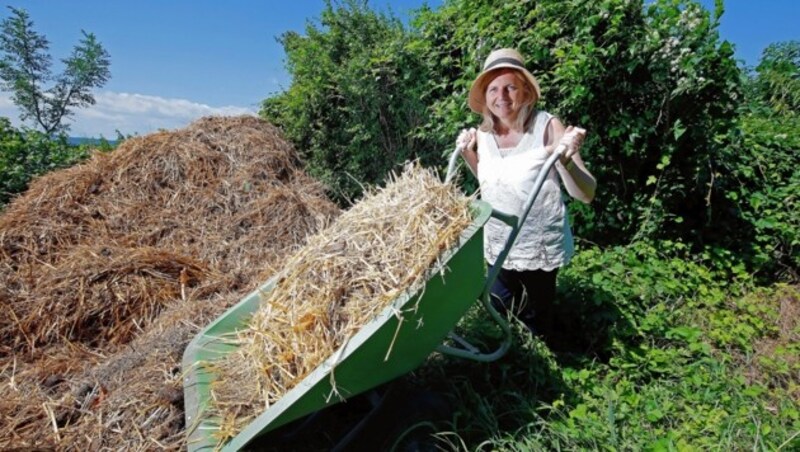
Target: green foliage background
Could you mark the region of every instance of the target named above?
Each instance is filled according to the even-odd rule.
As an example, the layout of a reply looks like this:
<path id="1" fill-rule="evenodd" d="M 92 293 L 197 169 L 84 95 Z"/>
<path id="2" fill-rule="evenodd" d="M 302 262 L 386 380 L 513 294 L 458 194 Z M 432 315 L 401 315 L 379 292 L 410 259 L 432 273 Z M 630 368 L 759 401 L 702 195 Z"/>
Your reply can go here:
<path id="1" fill-rule="evenodd" d="M 543 94 L 539 107 L 590 130 L 582 155 L 599 182 L 596 202 L 588 206 L 572 202 L 573 227 L 580 238 L 601 245 L 618 245 L 645 238 L 681 240 L 698 250 L 714 245 L 746 254 L 754 271 L 796 275 L 796 219 L 757 219 L 771 203 L 758 197 L 784 202 L 775 191 L 791 178 L 786 160 L 796 154 L 796 142 L 768 137 L 781 136 L 775 127 L 796 126 L 796 120 L 759 122 L 766 111 L 789 118 L 797 116 L 797 43 L 777 44 L 769 48 L 755 74 L 748 77 L 734 62 L 732 45 L 720 40 L 717 30 L 723 2 L 711 14 L 693 0 L 617 0 L 519 1 L 498 3 L 475 0 L 448 0 L 437 10 L 420 9 L 408 28 L 393 17 L 374 12 L 363 2 L 351 0 L 328 5 L 318 22 L 308 22 L 305 36 L 289 32 L 282 37 L 293 82 L 287 91 L 264 101 L 261 115 L 281 127 L 305 157 L 312 174 L 324 181 L 342 205 L 359 197 L 365 185 L 380 184 L 391 170 L 410 158 L 443 168 L 459 129 L 477 124 L 480 119 L 466 108 L 466 93 L 491 49 L 516 46 L 528 59 L 527 64 L 540 80 Z M 768 142 L 781 170 L 767 178 L 752 178 L 748 170 L 766 157 L 757 147 Z M 784 236 L 778 246 L 766 235 L 776 228 Z M 746 201 L 756 200 L 756 212 L 737 196 L 748 190 Z M 474 190 L 475 182 L 470 176 L 463 181 L 465 190 Z M 762 112 L 746 114 L 744 110 L 759 104 Z"/>
<path id="2" fill-rule="evenodd" d="M 15 195 L 24 191 L 32 179 L 47 172 L 70 166 L 88 157 L 88 148 L 69 146 L 66 135 L 60 135 L 54 138 L 42 132 L 29 129 L 15 129 L 7 118 L 0 118 L 0 210 Z"/>

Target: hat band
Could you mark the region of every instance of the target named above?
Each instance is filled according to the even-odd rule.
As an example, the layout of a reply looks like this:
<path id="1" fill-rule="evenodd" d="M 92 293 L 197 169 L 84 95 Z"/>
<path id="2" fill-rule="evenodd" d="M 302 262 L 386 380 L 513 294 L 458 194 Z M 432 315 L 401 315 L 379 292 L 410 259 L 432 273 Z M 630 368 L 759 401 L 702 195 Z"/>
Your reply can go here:
<path id="1" fill-rule="evenodd" d="M 508 57 L 500 58 L 493 61 L 489 64 L 483 69 L 484 72 L 498 65 L 503 64 L 510 64 L 520 68 L 525 69 L 523 64 L 517 59 Z"/>

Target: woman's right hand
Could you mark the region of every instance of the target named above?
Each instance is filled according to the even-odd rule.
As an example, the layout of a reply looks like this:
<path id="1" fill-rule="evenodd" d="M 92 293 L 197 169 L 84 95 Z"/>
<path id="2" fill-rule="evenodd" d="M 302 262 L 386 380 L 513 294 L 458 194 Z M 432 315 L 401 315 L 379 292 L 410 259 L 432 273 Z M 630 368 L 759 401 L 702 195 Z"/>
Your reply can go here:
<path id="1" fill-rule="evenodd" d="M 476 141 L 477 143 L 476 128 L 471 128 L 469 129 L 462 129 L 456 140 L 456 147 L 461 148 L 462 152 L 465 150 L 475 151 Z"/>

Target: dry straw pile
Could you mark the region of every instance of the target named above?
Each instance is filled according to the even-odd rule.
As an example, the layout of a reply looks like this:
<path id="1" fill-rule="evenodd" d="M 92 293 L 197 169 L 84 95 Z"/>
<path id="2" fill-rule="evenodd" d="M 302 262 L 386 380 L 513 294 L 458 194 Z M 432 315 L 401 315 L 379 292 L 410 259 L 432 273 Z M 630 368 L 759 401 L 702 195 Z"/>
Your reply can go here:
<path id="1" fill-rule="evenodd" d="M 329 227 L 308 239 L 307 244 L 289 259 L 274 289 L 264 295 L 261 306 L 243 331 L 238 332 L 239 350 L 214 364 L 219 377 L 212 387 L 214 407 L 210 414 L 220 419 L 218 438 L 222 441 L 234 435 L 329 357 L 349 338 L 404 291 L 420 289 L 431 275 L 439 255 L 456 244 L 459 236 L 471 222 L 470 200 L 451 184 L 444 185 L 431 171 L 411 165 L 384 188 L 371 193 L 343 214 Z"/>
<path id="2" fill-rule="evenodd" d="M 325 198 L 322 187 L 302 172 L 295 152 L 272 125 L 253 117 L 203 118 L 184 129 L 128 139 L 113 153 L 96 155 L 84 164 L 41 177 L 0 215 L 0 449 L 34 447 L 67 450 L 148 450 L 185 447 L 180 360 L 185 345 L 199 329 L 261 283 L 313 232 L 339 214 L 337 208 Z"/>

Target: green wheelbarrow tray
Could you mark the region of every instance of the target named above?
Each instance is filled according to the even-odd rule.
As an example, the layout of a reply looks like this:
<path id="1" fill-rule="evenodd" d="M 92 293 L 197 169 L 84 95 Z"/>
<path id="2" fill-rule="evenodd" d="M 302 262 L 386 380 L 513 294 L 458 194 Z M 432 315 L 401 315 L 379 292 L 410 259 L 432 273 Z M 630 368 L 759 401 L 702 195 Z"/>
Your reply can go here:
<path id="1" fill-rule="evenodd" d="M 486 202 L 476 201 L 473 205 L 473 222 L 462 234 L 456 247 L 441 256 L 440 263 L 422 288 L 412 293 L 403 293 L 298 384 L 250 423 L 246 428 L 224 445 L 223 450 L 240 450 L 256 437 L 306 415 L 392 380 L 417 368 L 445 339 L 448 333 L 479 296 L 485 284 L 485 269 L 483 257 L 482 227 L 490 217 L 491 208 Z M 212 436 L 215 430 L 214 419 L 208 419 L 203 414 L 210 402 L 210 385 L 216 376 L 203 365 L 234 351 L 235 347 L 228 338 L 237 330 L 245 328 L 250 317 L 258 308 L 263 295 L 274 288 L 277 278 L 273 278 L 217 319 L 193 339 L 183 355 L 185 406 L 189 450 L 213 450 L 219 442 Z"/>
<path id="2" fill-rule="evenodd" d="M 489 297 L 490 290 L 550 170 L 564 149 L 560 146 L 546 160 L 518 217 L 499 212 L 483 201 L 473 202 L 473 221 L 461 235 L 456 246 L 442 255 L 422 288 L 399 296 L 297 385 L 257 417 L 232 439 L 221 445 L 214 436 L 216 429 L 215 420 L 204 414 L 210 403 L 210 386 L 216 377 L 206 364 L 234 351 L 237 347 L 229 341 L 236 331 L 245 328 L 252 314 L 258 309 L 263 295 L 275 287 L 277 276 L 271 279 L 217 319 L 192 340 L 183 354 L 185 412 L 189 450 L 241 450 L 256 438 L 302 417 L 388 382 L 417 368 L 434 351 L 476 361 L 492 361 L 502 357 L 511 345 L 511 333 L 509 325 L 492 306 Z M 505 338 L 494 352 L 484 353 L 456 335 L 449 333 L 476 300 L 480 300 L 487 311 L 503 331 Z M 483 227 L 492 216 L 512 227 L 504 248 L 487 277 L 483 255 Z M 461 148 L 456 148 L 451 156 L 445 181 L 452 180 Z M 447 335 L 460 346 L 455 347 L 442 345 Z"/>

